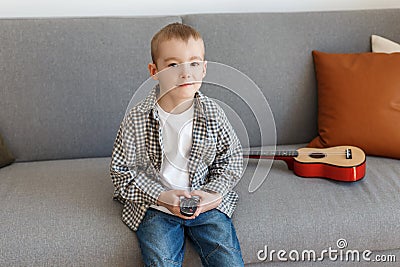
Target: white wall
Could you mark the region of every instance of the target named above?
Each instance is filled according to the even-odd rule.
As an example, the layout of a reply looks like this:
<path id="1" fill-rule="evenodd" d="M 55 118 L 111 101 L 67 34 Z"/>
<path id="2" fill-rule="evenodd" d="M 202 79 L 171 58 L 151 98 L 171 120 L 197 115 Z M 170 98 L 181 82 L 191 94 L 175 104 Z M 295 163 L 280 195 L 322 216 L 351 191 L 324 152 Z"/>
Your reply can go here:
<path id="1" fill-rule="evenodd" d="M 0 17 L 56 17 L 60 16 L 64 17 L 75 16 L 114 16 L 157 15 L 177 15 L 195 13 L 238 12 L 287 12 L 308 11 L 331 10 L 339 10 L 400 8 L 400 0 L 264 0 L 160 0 L 134 1 L 132 0 L 0 0 Z"/>

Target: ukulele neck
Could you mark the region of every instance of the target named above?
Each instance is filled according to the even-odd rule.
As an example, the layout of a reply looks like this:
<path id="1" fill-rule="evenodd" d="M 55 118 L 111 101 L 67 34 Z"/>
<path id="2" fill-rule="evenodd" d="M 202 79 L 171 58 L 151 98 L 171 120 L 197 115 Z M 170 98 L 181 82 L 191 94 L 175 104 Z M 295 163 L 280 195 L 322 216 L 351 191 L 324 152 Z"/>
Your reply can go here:
<path id="1" fill-rule="evenodd" d="M 255 150 L 251 150 L 246 154 L 245 152 L 244 155 L 245 157 L 252 158 L 257 158 L 274 159 L 293 158 L 298 156 L 299 155 L 298 151 L 294 150 L 295 151 L 263 151 Z"/>
<path id="2" fill-rule="evenodd" d="M 293 164 L 294 158 L 298 156 L 299 155 L 298 151 L 294 150 L 295 151 L 265 151 L 255 150 L 251 150 L 248 152 L 243 154 L 243 156 L 247 158 L 258 159 L 270 159 L 281 160 L 285 161 L 289 169 L 292 170 L 293 168 Z"/>

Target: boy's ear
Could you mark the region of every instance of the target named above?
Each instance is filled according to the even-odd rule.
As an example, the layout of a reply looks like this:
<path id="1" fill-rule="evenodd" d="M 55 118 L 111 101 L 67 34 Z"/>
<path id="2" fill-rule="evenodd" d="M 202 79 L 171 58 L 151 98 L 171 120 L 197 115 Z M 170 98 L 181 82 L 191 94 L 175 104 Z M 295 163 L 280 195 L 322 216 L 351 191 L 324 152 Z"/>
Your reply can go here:
<path id="1" fill-rule="evenodd" d="M 204 61 L 203 68 L 203 79 L 206 75 L 207 63 L 207 61 Z"/>
<path id="2" fill-rule="evenodd" d="M 150 63 L 148 64 L 148 68 L 150 75 L 154 80 L 158 80 L 158 76 L 156 75 L 157 73 L 157 69 L 156 64 L 152 63 Z"/>

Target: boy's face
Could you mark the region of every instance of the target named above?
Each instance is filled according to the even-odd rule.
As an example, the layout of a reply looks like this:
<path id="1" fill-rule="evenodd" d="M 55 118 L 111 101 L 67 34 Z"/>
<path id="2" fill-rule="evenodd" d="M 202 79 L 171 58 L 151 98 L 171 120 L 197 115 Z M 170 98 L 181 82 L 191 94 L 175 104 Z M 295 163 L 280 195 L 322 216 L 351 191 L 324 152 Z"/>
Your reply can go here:
<path id="1" fill-rule="evenodd" d="M 159 80 L 160 88 L 160 98 L 168 93 L 168 96 L 179 102 L 192 99 L 194 95 L 200 88 L 202 80 L 206 73 L 206 62 L 204 62 L 204 44 L 202 39 L 197 40 L 190 38 L 187 42 L 177 39 L 173 39 L 166 41 L 160 43 L 158 47 L 158 57 L 156 60 L 156 64 L 153 63 L 149 64 L 149 70 L 154 79 Z"/>

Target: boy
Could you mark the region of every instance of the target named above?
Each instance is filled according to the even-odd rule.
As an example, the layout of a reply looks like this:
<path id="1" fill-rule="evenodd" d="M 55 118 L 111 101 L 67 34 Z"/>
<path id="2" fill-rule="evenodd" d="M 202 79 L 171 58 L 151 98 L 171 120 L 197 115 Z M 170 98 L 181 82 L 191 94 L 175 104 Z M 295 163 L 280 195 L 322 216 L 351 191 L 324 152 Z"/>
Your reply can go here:
<path id="1" fill-rule="evenodd" d="M 238 240 L 230 218 L 236 205 L 239 196 L 231 190 L 240 179 L 243 170 L 242 149 L 239 141 L 223 111 L 216 103 L 199 92 L 202 80 L 206 73 L 207 64 L 204 60 L 205 49 L 203 41 L 199 33 L 189 26 L 175 22 L 160 30 L 151 41 L 152 62 L 147 66 L 153 78 L 159 81 L 148 97 L 131 109 L 122 122 L 115 141 L 110 169 L 111 177 L 115 187 L 114 197 L 124 204 L 122 219 L 137 234 L 145 266 L 182 266 L 186 235 L 190 238 L 200 256 L 204 266 L 243 266 L 243 261 Z M 200 198 L 197 209 L 193 215 L 186 216 L 180 213 L 180 202 L 182 198 Z"/>

